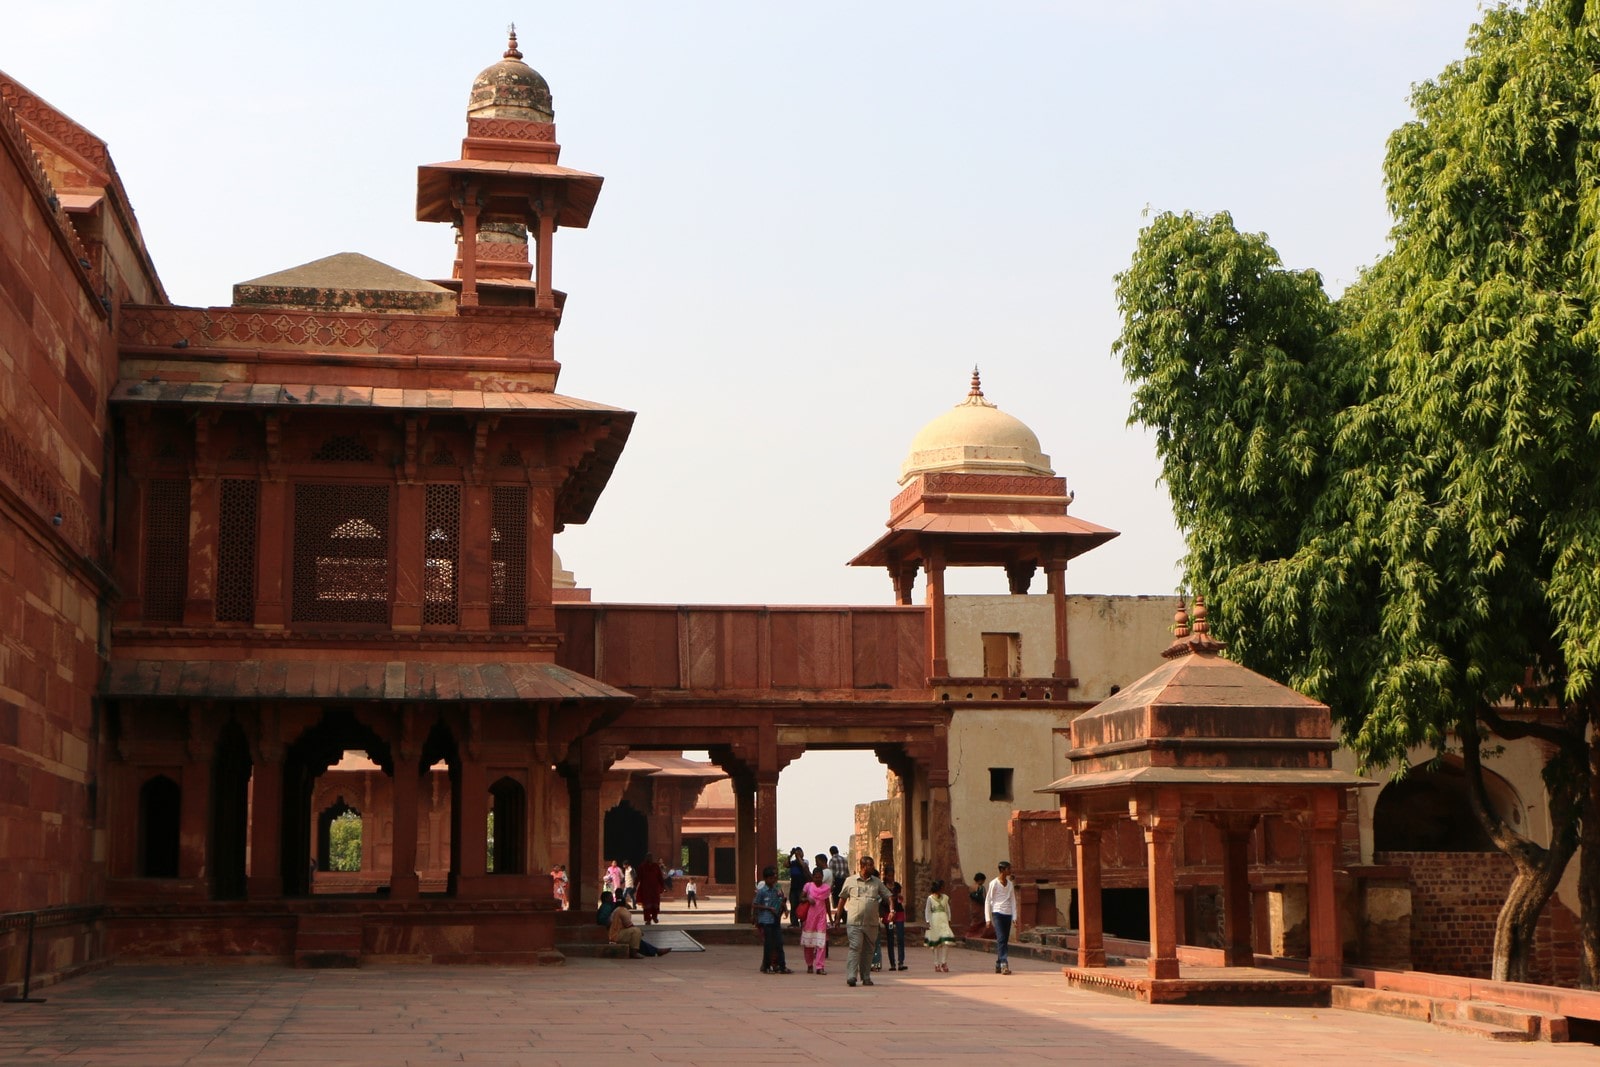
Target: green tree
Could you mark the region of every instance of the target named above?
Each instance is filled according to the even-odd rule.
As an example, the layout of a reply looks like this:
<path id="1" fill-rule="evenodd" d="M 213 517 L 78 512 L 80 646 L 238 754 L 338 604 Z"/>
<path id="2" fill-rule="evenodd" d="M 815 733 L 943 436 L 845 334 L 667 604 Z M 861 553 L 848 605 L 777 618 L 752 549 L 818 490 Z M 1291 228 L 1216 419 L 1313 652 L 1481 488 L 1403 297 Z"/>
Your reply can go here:
<path id="1" fill-rule="evenodd" d="M 329 866 L 332 871 L 352 872 L 361 870 L 362 846 L 362 820 L 360 814 L 352 811 L 346 811 L 330 821 L 329 830 Z"/>
<path id="2" fill-rule="evenodd" d="M 1495 977 L 1526 978 L 1534 924 L 1581 837 L 1580 895 L 1585 986 L 1600 978 L 1600 708 L 1595 677 L 1600 655 L 1600 327 L 1595 320 L 1600 218 L 1600 6 L 1567 0 L 1491 9 L 1469 35 L 1466 57 L 1414 91 L 1415 118 L 1391 136 L 1385 170 L 1394 225 L 1392 249 L 1335 303 L 1305 276 L 1284 270 L 1262 236 L 1238 234 L 1227 217 L 1159 216 L 1142 234 L 1131 268 L 1117 279 L 1125 326 L 1116 348 L 1135 387 L 1133 420 L 1155 427 L 1165 477 L 1188 542 L 1188 580 L 1214 600 L 1213 618 L 1243 661 L 1329 701 L 1363 762 L 1382 766 L 1419 744 L 1440 751 L 1458 737 L 1480 820 L 1518 872 L 1496 930 Z M 1487 804 L 1480 767 L 1486 729 L 1508 739 L 1535 737 L 1549 746 L 1545 777 L 1553 833 L 1548 848 L 1513 832 Z"/>

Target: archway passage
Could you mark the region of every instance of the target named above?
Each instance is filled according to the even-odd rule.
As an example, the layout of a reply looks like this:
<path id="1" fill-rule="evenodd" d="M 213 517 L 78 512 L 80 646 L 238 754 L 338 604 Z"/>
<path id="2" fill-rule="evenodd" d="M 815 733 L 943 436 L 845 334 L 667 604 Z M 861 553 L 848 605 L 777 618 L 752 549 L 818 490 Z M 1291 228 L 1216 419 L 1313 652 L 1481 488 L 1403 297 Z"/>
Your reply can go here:
<path id="1" fill-rule="evenodd" d="M 1404 778 L 1388 783 L 1377 797 L 1373 819 L 1374 851 L 1379 852 L 1493 852 L 1495 847 L 1470 806 L 1468 777 L 1459 766 L 1446 762 L 1436 767 L 1413 767 Z M 1521 823 L 1520 803 L 1503 779 L 1484 771 L 1491 802 L 1503 817 L 1514 825 Z"/>
<path id="2" fill-rule="evenodd" d="M 359 721 L 351 711 L 341 708 L 328 710 L 316 725 L 307 730 L 286 750 L 283 769 L 281 874 L 285 896 L 307 895 L 312 889 L 311 867 L 314 860 L 324 870 L 327 857 L 314 849 L 312 807 L 316 779 L 342 758 L 346 750 L 365 752 L 371 760 L 387 773 L 395 773 L 390 748 L 371 727 Z"/>
<path id="3" fill-rule="evenodd" d="M 144 783 L 139 793 L 139 840 L 140 876 L 152 878 L 176 878 L 179 874 L 181 791 L 178 783 L 164 775 L 157 775 Z"/>
<path id="4" fill-rule="evenodd" d="M 490 803 L 488 863 L 488 873 L 503 874 L 524 874 L 527 868 L 527 793 L 521 783 L 511 777 L 502 777 L 489 787 Z"/>
<path id="5" fill-rule="evenodd" d="M 606 812 L 604 823 L 603 851 L 605 858 L 636 865 L 650 849 L 647 818 L 643 813 L 624 800 Z"/>
<path id="6" fill-rule="evenodd" d="M 317 857 L 318 870 L 333 872 L 355 872 L 361 870 L 362 825 L 360 812 L 346 803 L 344 796 L 339 796 L 335 803 L 322 811 L 318 816 Z"/>

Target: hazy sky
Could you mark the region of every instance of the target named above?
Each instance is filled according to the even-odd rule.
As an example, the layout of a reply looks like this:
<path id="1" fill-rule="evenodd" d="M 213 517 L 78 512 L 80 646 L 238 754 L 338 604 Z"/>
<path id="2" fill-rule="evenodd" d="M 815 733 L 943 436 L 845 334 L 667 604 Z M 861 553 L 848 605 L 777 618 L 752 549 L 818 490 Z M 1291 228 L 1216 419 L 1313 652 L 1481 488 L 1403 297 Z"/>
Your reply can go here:
<path id="1" fill-rule="evenodd" d="M 1125 426 L 1130 393 L 1109 350 L 1118 329 L 1112 276 L 1127 265 L 1146 210 L 1231 211 L 1240 229 L 1267 231 L 1289 267 L 1316 267 L 1337 291 L 1383 251 L 1388 224 L 1379 170 L 1387 134 L 1408 117 L 1408 88 L 1460 56 L 1477 0 L 1373 0 L 1081 3 L 540 3 L 142 3 L 53 0 L 7 11 L 0 66 L 108 142 L 170 296 L 180 304 L 228 304 L 231 284 L 340 251 L 358 251 L 425 278 L 449 273 L 451 229 L 414 221 L 416 165 L 457 157 L 471 79 L 503 51 L 505 23 L 516 21 L 524 57 L 551 82 L 564 164 L 607 177 L 590 230 L 557 234 L 554 280 L 571 295 L 557 343 L 562 392 L 638 411 L 631 442 L 590 523 L 557 538 L 565 563 L 599 600 L 736 603 L 889 603 L 888 576 L 843 565 L 881 532 L 906 448 L 918 428 L 964 396 L 972 364 L 981 365 L 988 398 L 1032 427 L 1077 496 L 1072 512 L 1123 535 L 1072 564 L 1071 592 L 1171 593 L 1181 548 L 1148 436 Z M 781 845 L 844 845 L 849 803 L 881 789 L 873 760 L 813 756 L 784 775 Z M 1005 591 L 999 571 L 963 575 L 955 591 Z"/>

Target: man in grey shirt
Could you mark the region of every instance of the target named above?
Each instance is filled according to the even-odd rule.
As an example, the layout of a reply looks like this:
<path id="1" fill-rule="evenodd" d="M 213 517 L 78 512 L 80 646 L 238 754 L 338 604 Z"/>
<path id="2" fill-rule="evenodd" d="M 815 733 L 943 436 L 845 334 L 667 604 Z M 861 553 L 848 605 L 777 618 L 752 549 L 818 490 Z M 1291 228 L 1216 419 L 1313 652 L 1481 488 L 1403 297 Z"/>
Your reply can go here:
<path id="1" fill-rule="evenodd" d="M 840 889 L 836 917 L 846 922 L 849 948 L 846 969 L 847 985 L 854 987 L 859 982 L 867 987 L 873 985 L 868 968 L 880 928 L 880 903 L 887 904 L 891 898 L 889 891 L 876 873 L 873 858 L 863 855 L 859 860 L 858 873 L 846 879 Z"/>

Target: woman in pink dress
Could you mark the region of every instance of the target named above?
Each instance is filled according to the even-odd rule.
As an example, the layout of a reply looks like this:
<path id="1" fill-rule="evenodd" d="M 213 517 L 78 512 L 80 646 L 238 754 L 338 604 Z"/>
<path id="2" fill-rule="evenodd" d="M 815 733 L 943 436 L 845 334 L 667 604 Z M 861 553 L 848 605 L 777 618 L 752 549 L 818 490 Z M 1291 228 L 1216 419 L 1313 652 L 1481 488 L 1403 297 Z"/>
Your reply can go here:
<path id="1" fill-rule="evenodd" d="M 825 867 L 817 867 L 813 873 L 812 881 L 804 886 L 804 904 L 807 910 L 801 926 L 800 941 L 807 963 L 807 973 L 825 974 L 827 928 L 832 891 L 829 870 Z"/>

